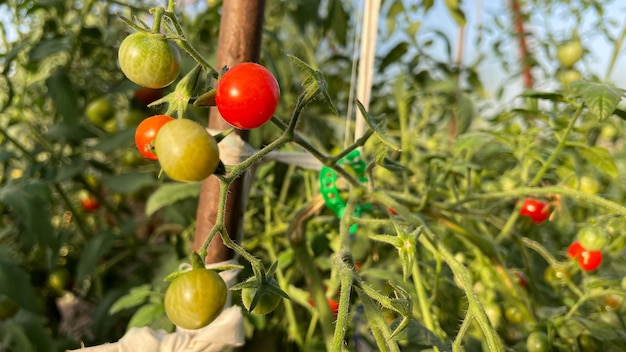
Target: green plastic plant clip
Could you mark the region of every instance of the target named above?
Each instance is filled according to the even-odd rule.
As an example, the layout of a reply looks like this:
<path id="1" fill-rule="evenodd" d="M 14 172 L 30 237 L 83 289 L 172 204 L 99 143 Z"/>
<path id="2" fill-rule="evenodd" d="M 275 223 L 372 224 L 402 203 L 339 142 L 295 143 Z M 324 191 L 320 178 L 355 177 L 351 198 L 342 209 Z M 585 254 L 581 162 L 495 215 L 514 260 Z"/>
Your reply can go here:
<path id="1" fill-rule="evenodd" d="M 347 202 L 342 198 L 337 185 L 338 177 L 337 172 L 330 167 L 324 166 L 320 171 L 319 180 L 320 178 L 320 190 L 326 205 L 330 209 L 340 218 L 343 216 Z M 360 151 L 355 149 L 339 161 L 338 164 L 344 166 L 345 169 L 356 177 L 359 182 L 364 183 L 368 181 L 365 171 L 367 165 L 360 155 Z M 371 203 L 365 204 L 358 204 L 355 209 L 354 216 L 359 217 L 361 213 L 371 208 Z M 353 224 L 350 228 L 349 232 L 351 236 L 354 236 L 358 228 L 358 224 Z"/>

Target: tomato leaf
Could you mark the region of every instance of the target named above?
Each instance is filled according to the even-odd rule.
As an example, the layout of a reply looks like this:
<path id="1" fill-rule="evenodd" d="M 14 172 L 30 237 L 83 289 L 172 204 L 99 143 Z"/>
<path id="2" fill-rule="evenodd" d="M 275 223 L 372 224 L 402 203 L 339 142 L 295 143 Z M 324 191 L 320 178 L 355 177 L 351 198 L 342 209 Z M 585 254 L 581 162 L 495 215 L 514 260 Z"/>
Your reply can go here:
<path id="1" fill-rule="evenodd" d="M 532 90 L 528 90 L 519 95 L 522 97 L 526 97 L 540 99 L 547 100 L 555 102 L 565 102 L 566 100 L 562 94 L 561 93 L 551 92 L 544 92 Z"/>
<path id="2" fill-rule="evenodd" d="M 164 316 L 165 316 L 165 309 L 163 303 L 155 303 L 147 304 L 139 308 L 131 318 L 127 326 L 127 330 L 136 327 L 141 327 L 150 325 Z"/>
<path id="3" fill-rule="evenodd" d="M 587 106 L 590 112 L 594 115 L 601 121 L 612 115 L 621 99 L 624 95 L 624 90 L 605 84 L 593 82 L 579 81 L 571 84 L 571 88 L 580 95 Z"/>
<path id="4" fill-rule="evenodd" d="M 82 280 L 87 275 L 91 273 L 96 267 L 101 257 L 109 251 L 115 240 L 115 236 L 109 232 L 102 232 L 90 239 L 85 246 L 81 253 L 77 267 L 77 272 L 76 277 L 78 281 Z"/>
<path id="5" fill-rule="evenodd" d="M 618 173 L 617 167 L 613 158 L 610 154 L 605 148 L 596 146 L 588 146 L 581 144 L 576 144 L 577 150 L 582 157 L 608 175 L 614 178 L 617 177 Z"/>
<path id="6" fill-rule="evenodd" d="M 99 151 L 105 153 L 110 153 L 119 149 L 124 146 L 128 146 L 132 145 L 133 137 L 135 133 L 135 128 L 129 128 L 121 131 L 112 135 L 101 138 L 92 148 L 95 151 Z"/>
<path id="7" fill-rule="evenodd" d="M 34 245 L 35 241 L 42 243 L 52 249 L 57 247 L 55 232 L 50 221 L 50 205 L 51 195 L 50 190 L 46 184 L 38 180 L 34 180 L 23 184 L 12 184 L 0 188 L 0 202 L 9 205 L 12 209 L 12 216 L 20 231 L 20 238 L 22 246 L 29 247 Z"/>
<path id="8" fill-rule="evenodd" d="M 386 121 L 386 119 L 377 124 L 373 120 L 373 119 L 369 113 L 365 109 L 361 102 L 357 100 L 356 102 L 357 106 L 369 127 L 372 129 L 380 141 L 392 150 L 397 151 L 401 151 L 401 148 L 396 146 L 393 142 L 386 137 L 385 132 L 381 127 Z"/>
<path id="9" fill-rule="evenodd" d="M 458 26 L 462 27 L 466 25 L 466 18 L 464 13 L 460 7 L 461 4 L 460 4 L 462 0 L 445 0 L 445 3 L 449 13 L 454 20 Z"/>
<path id="10" fill-rule="evenodd" d="M 3 259 L 0 259 L 0 294 L 4 294 L 24 308 L 35 313 L 39 313 L 40 310 L 37 304 L 37 298 L 34 290 L 30 283 L 30 275 L 22 269 L 19 265 L 6 259 L 7 257 L 3 256 Z"/>
<path id="11" fill-rule="evenodd" d="M 76 130 L 79 125 L 78 120 L 81 115 L 77 103 L 76 94 L 73 86 L 66 71 L 58 69 L 46 80 L 47 91 L 49 96 L 52 100 L 57 110 L 63 118 L 66 126 L 72 130 Z"/>
<path id="12" fill-rule="evenodd" d="M 146 214 L 149 216 L 153 214 L 157 211 L 178 201 L 189 198 L 195 198 L 199 196 L 201 183 L 169 183 L 162 185 L 151 194 L 146 203 Z"/>
<path id="13" fill-rule="evenodd" d="M 125 295 L 116 300 L 110 308 L 108 313 L 112 315 L 126 309 L 133 308 L 144 303 L 153 292 L 151 284 L 145 284 L 140 286 L 134 287 Z"/>
<path id="14" fill-rule="evenodd" d="M 152 173 L 132 172 L 104 177 L 103 176 L 102 182 L 104 186 L 113 192 L 126 193 L 132 193 L 141 189 L 144 187 L 154 184 L 154 177 Z"/>

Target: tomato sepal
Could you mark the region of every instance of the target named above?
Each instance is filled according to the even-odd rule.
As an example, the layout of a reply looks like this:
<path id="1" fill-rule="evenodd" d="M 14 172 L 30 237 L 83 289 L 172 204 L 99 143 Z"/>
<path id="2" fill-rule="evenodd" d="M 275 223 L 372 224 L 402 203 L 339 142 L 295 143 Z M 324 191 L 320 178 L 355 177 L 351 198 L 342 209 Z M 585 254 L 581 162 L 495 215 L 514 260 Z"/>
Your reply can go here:
<path id="1" fill-rule="evenodd" d="M 216 102 L 215 97 L 216 93 L 216 89 L 211 89 L 194 100 L 193 105 L 197 107 L 207 107 L 216 106 Z"/>

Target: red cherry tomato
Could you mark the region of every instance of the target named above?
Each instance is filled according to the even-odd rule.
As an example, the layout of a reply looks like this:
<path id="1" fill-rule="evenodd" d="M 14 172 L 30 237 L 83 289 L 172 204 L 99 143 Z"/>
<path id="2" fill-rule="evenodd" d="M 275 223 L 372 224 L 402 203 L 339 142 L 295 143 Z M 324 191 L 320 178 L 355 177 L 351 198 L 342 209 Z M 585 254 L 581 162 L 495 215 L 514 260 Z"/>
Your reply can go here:
<path id="1" fill-rule="evenodd" d="M 598 268 L 602 261 L 602 251 L 595 251 L 583 250 L 578 257 L 578 262 L 580 267 L 585 271 L 592 271 Z"/>
<path id="2" fill-rule="evenodd" d="M 528 198 L 524 200 L 520 210 L 520 215 L 523 216 L 529 217 L 535 224 L 539 224 L 545 221 L 548 217 L 550 213 L 550 208 L 548 203 L 536 199 Z"/>
<path id="3" fill-rule="evenodd" d="M 233 126 L 240 129 L 253 129 L 261 126 L 270 120 L 275 111 L 279 101 L 280 93 L 278 82 L 269 70 L 259 64 L 247 62 L 236 65 L 229 69 L 221 78 L 217 86 L 215 98 L 217 107 L 224 120 Z"/>
<path id="4" fill-rule="evenodd" d="M 517 277 L 519 285 L 524 288 L 527 288 L 528 286 L 528 281 L 526 276 L 523 272 L 519 271 L 517 271 L 513 274 Z"/>
<path id="5" fill-rule="evenodd" d="M 145 119 L 138 125 L 135 134 L 135 143 L 140 153 L 145 157 L 152 160 L 158 160 L 158 157 L 154 153 L 154 141 L 158 132 L 162 126 L 171 121 L 174 120 L 172 117 L 164 115 L 156 115 Z"/>
<path id="6" fill-rule="evenodd" d="M 327 303 L 333 315 L 333 316 L 337 317 L 338 313 L 339 306 L 339 302 L 336 300 L 332 298 L 327 298 Z M 315 307 L 315 301 L 313 300 L 309 300 L 309 304 L 313 307 Z"/>
<path id="7" fill-rule="evenodd" d="M 100 203 L 92 196 L 87 197 L 81 200 L 81 205 L 84 210 L 88 212 L 93 212 L 97 211 L 100 207 Z"/>
<path id="8" fill-rule="evenodd" d="M 580 243 L 579 241 L 574 241 L 568 248 L 568 252 L 567 250 L 568 257 L 572 259 L 576 259 L 585 249 Z"/>

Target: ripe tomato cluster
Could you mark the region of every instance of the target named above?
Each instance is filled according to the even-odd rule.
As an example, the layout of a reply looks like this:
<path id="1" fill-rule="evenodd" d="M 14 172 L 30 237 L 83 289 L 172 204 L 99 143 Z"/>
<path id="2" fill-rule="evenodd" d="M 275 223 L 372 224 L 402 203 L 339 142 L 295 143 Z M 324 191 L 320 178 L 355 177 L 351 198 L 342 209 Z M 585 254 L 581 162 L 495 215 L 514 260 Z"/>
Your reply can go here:
<path id="1" fill-rule="evenodd" d="M 577 259 L 580 268 L 586 271 L 592 271 L 598 268 L 602 262 L 603 256 L 601 249 L 603 248 L 607 241 L 607 233 L 599 226 L 594 225 L 585 227 L 578 232 L 578 239 L 568 246 L 567 254 L 572 259 Z"/>
<path id="2" fill-rule="evenodd" d="M 577 259 L 579 265 L 582 270 L 587 271 L 592 271 L 598 268 L 601 263 L 603 258 L 601 250 L 589 250 L 585 248 L 581 245 L 579 241 L 575 241 L 569 246 L 567 251 L 568 255 L 571 259 Z"/>

